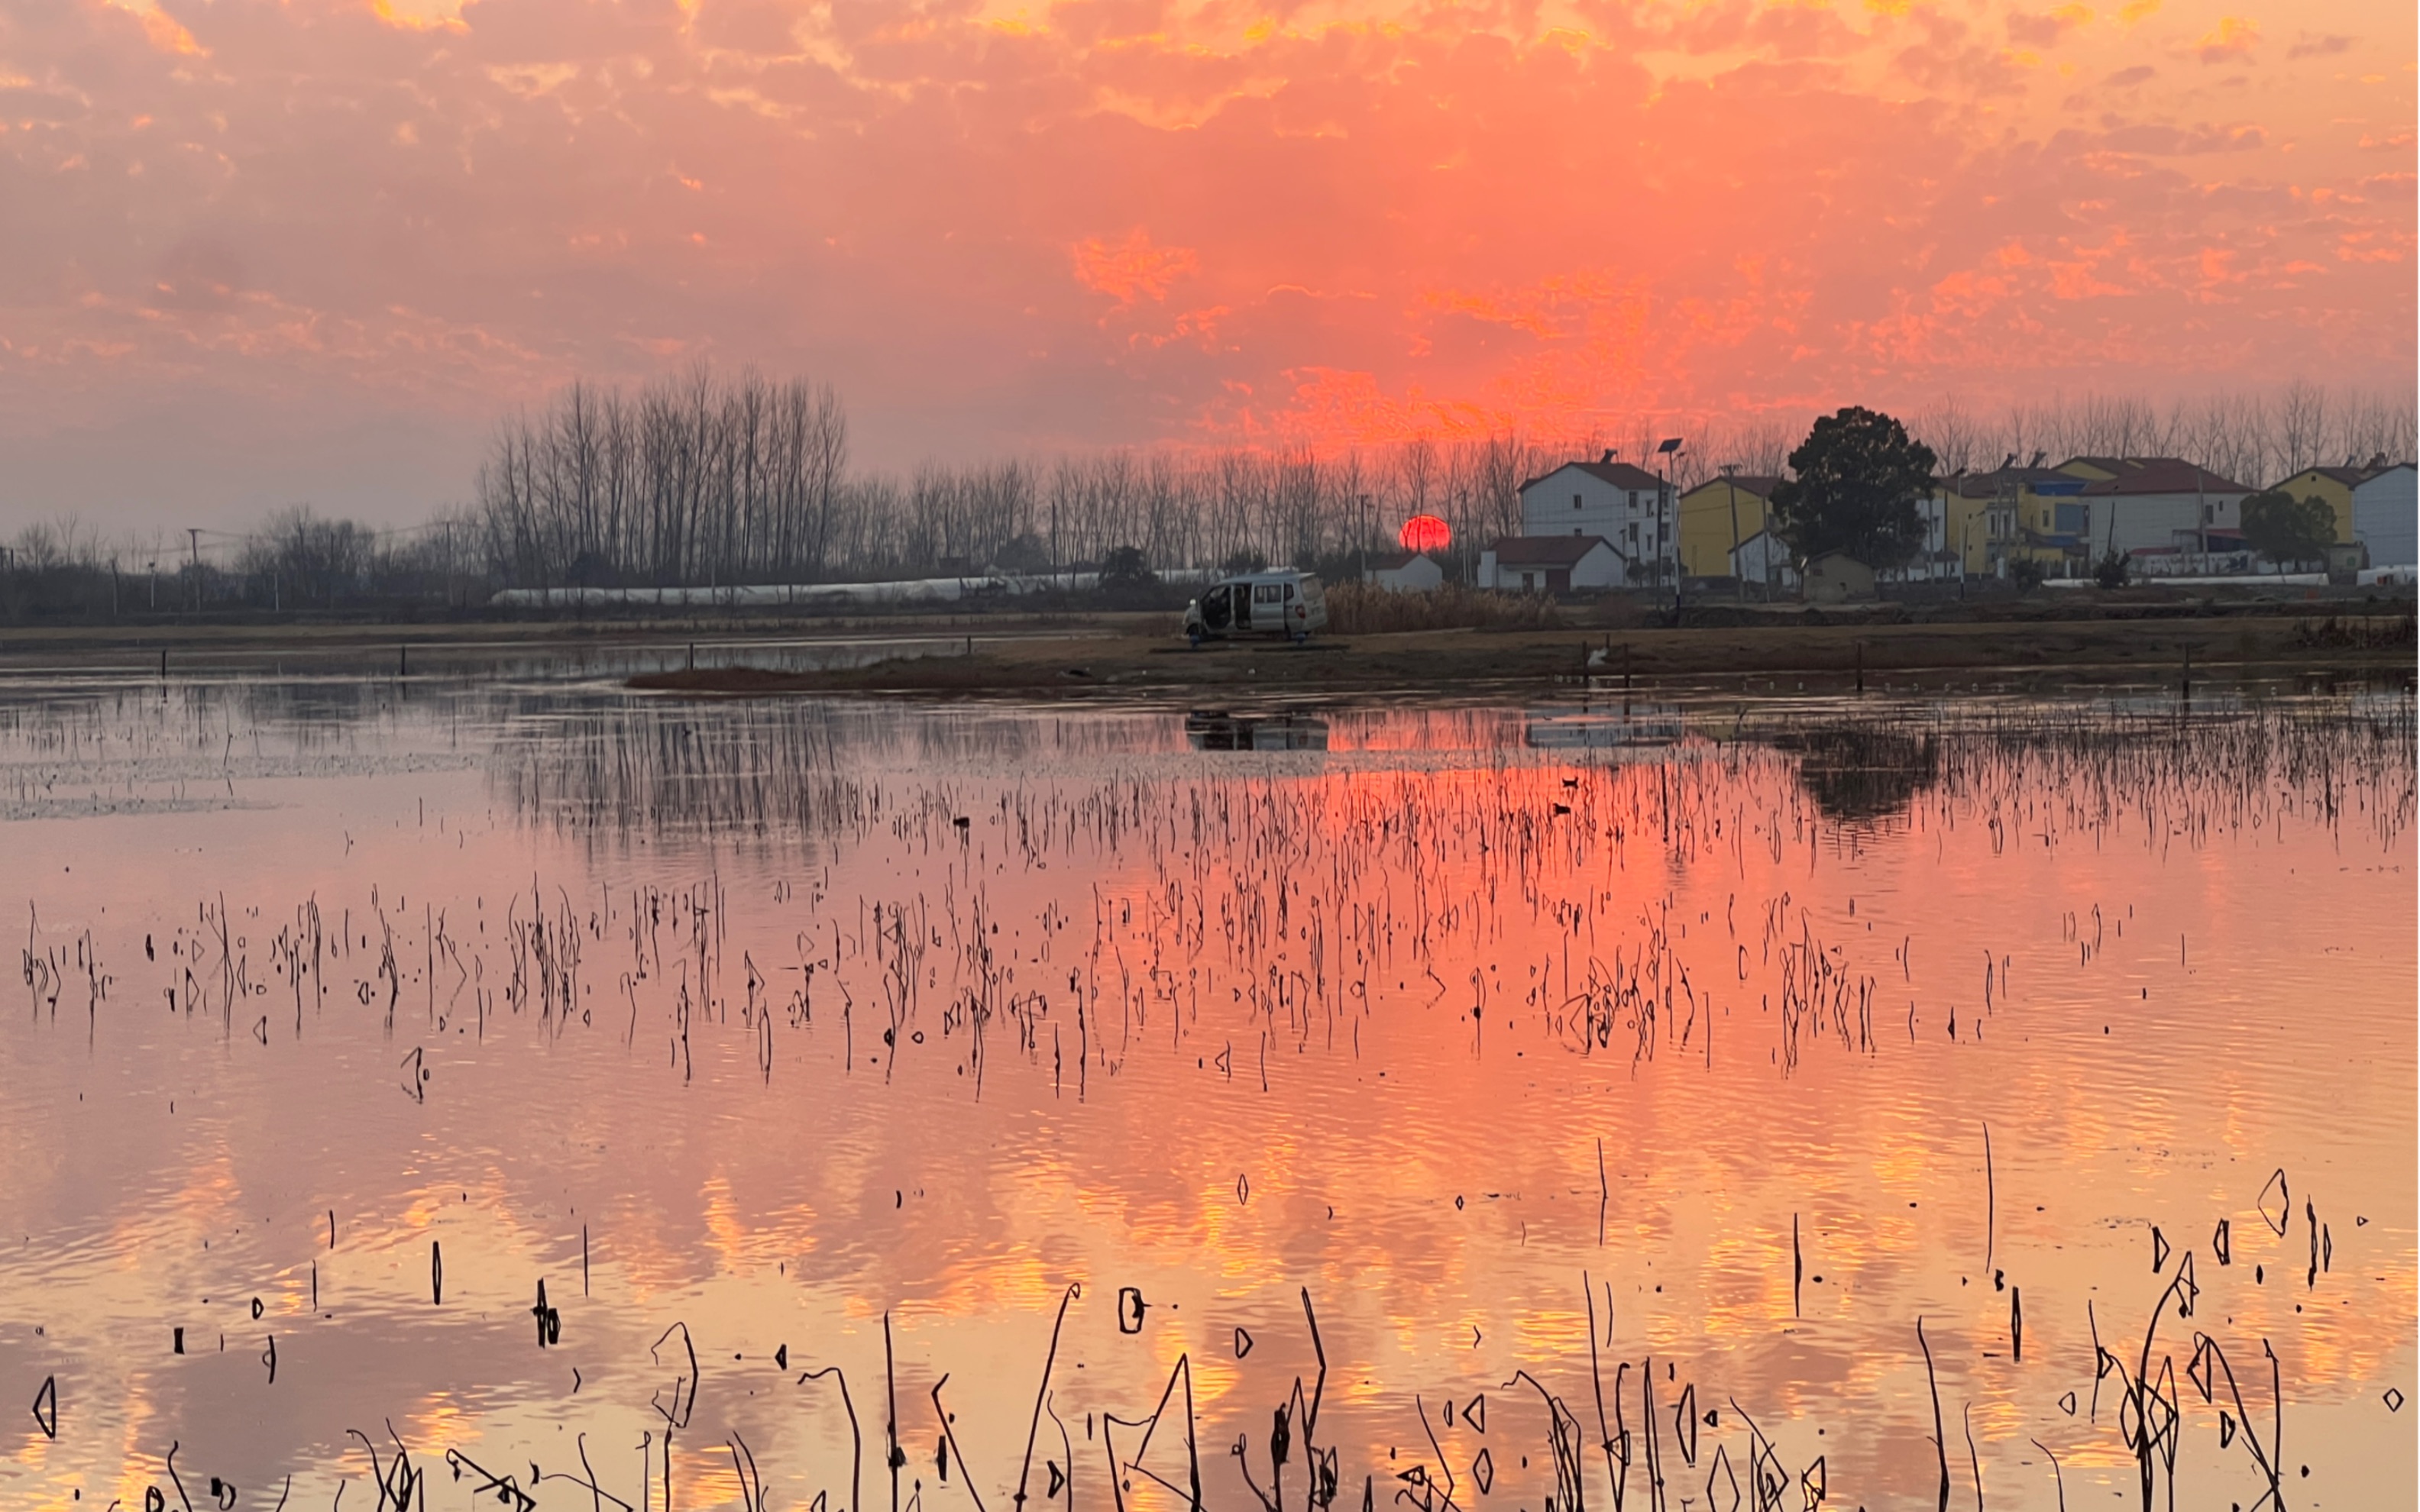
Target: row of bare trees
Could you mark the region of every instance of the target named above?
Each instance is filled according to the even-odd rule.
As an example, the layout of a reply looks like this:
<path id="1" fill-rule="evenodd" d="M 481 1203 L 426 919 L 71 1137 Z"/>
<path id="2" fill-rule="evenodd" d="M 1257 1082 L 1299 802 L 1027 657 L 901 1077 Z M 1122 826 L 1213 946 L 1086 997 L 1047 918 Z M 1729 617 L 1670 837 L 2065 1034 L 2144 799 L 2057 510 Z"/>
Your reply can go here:
<path id="1" fill-rule="evenodd" d="M 476 483 L 476 510 L 492 563 L 512 582 L 535 586 L 812 581 L 832 569 L 837 517 L 846 493 L 847 427 L 840 399 L 830 386 L 801 379 L 774 383 L 751 368 L 725 379 L 701 364 L 679 378 L 625 393 L 575 382 L 535 417 L 522 416 L 502 426 Z"/>
<path id="2" fill-rule="evenodd" d="M 2314 466 L 2365 465 L 2374 460 L 2409 461 L 2415 455 L 2415 403 L 2412 391 L 2384 394 L 2339 389 L 2296 379 L 2273 392 L 2224 392 L 2162 404 L 2135 395 L 2086 394 L 2078 399 L 2016 406 L 1987 413 L 1970 411 L 1950 397 L 1908 419 L 1910 431 L 1932 448 L 1943 471 L 1988 471 L 2010 458 L 2023 465 L 2040 455 L 2054 466 L 2073 455 L 2180 457 L 2252 488 L 2268 487 Z"/>
<path id="3" fill-rule="evenodd" d="M 1326 457 L 1305 449 L 1113 450 L 1033 462 L 1016 460 L 957 468 L 928 464 L 905 481 L 871 477 L 858 486 L 849 538 L 852 568 L 870 577 L 999 568 L 1028 573 L 1100 561 L 1113 548 L 1133 545 L 1157 566 L 1218 565 L 1241 561 L 1314 562 L 1390 543 L 1403 519 L 1419 512 L 1441 515 L 1466 539 L 1518 530 L 1518 484 L 1550 464 L 1550 451 L 1504 438 L 1476 444 L 1443 447 L 1419 440 L 1375 455 L 1355 451 Z"/>
<path id="4" fill-rule="evenodd" d="M 830 387 L 803 380 L 772 381 L 752 369 L 725 377 L 703 366 L 633 393 L 574 383 L 539 411 L 504 424 L 478 475 L 473 511 L 489 560 L 502 579 L 518 586 L 713 585 L 1010 570 L 1035 571 L 1097 562 L 1117 546 L 1138 546 L 1156 565 L 1214 565 L 1242 559 L 1314 561 L 1387 545 L 1408 516 L 1439 514 L 1466 545 L 1519 530 L 1519 485 L 1573 455 L 1652 460 L 1657 435 L 1651 424 L 1618 441 L 1603 434 L 1552 440 L 1510 433 L 1446 443 L 1421 437 L 1386 447 L 1322 454 L 1304 447 L 1115 449 L 1052 458 L 922 465 L 907 476 L 848 472 L 846 417 Z M 1777 471 L 1792 439 L 1781 424 L 1761 421 L 1728 432 L 1720 450 L 1754 470 Z M 1703 446 L 1679 454 L 1676 478 L 1684 485 L 1712 471 Z"/>
<path id="5" fill-rule="evenodd" d="M 1519 528 L 1519 485 L 1567 459 L 1615 456 L 1666 471 L 1684 490 L 1734 463 L 1750 475 L 1780 473 L 1804 427 L 1771 417 L 1644 418 L 1589 435 L 1407 440 L 1362 449 L 1167 447 L 919 467 L 907 476 L 848 471 L 846 415 L 829 385 L 700 368 L 633 392 L 578 383 L 501 429 L 480 475 L 473 512 L 489 563 L 501 579 L 520 586 L 731 584 L 1054 568 L 1098 562 L 1116 546 L 1138 546 L 1155 566 L 1218 565 L 1245 559 L 1317 563 L 1388 545 L 1404 517 L 1435 513 L 1454 529 L 1457 555 Z M 2161 405 L 2135 395 L 2098 395 L 1979 413 L 1946 399 L 1909 421 L 1948 471 L 2079 455 L 2179 455 L 2255 486 L 2315 464 L 2412 456 L 2415 426 L 2412 395 L 2374 396 L 2297 381 L 2271 393 L 2226 393 Z M 1673 435 L 1683 443 L 1676 455 L 1656 449 Z"/>

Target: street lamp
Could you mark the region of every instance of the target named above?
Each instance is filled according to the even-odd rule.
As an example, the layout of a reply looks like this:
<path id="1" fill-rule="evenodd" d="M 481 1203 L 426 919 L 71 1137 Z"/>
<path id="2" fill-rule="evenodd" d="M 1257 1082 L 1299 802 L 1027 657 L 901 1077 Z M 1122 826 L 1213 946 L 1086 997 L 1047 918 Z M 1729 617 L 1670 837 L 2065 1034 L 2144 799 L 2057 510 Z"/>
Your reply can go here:
<path id="1" fill-rule="evenodd" d="M 1673 605 L 1676 610 L 1681 607 L 1683 594 L 1682 576 L 1676 543 L 1672 538 L 1668 526 L 1668 511 L 1670 501 L 1670 491 L 1666 471 L 1683 447 L 1682 438 L 1672 438 L 1662 440 L 1657 448 L 1658 508 L 1659 514 L 1658 552 L 1672 563 L 1674 582 Z"/>

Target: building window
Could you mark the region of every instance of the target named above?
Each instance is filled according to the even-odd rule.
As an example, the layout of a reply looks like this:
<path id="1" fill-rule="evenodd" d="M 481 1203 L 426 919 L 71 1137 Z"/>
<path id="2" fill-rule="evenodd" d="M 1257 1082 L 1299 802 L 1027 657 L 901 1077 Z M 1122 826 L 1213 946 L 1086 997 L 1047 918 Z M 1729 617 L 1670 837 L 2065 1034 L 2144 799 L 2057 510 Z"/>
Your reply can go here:
<path id="1" fill-rule="evenodd" d="M 1573 497 L 1573 507 L 1575 511 L 1583 508 L 1583 497 L 1576 493 Z"/>
<path id="2" fill-rule="evenodd" d="M 1575 537 L 1579 537 L 1583 533 L 1582 528 L 1575 526 L 1572 531 L 1572 534 Z"/>
<path id="3" fill-rule="evenodd" d="M 1639 497 L 1637 490 L 1631 490 L 1628 494 L 1628 504 L 1631 509 L 1635 510 L 1639 507 Z"/>

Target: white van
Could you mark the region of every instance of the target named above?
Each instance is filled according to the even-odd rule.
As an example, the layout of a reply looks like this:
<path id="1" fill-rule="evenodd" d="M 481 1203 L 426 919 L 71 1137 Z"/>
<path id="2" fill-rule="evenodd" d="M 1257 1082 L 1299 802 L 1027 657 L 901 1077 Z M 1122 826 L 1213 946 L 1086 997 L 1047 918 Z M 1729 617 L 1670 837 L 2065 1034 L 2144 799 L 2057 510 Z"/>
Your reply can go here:
<path id="1" fill-rule="evenodd" d="M 1184 634 L 1192 642 L 1246 635 L 1279 634 L 1295 640 L 1303 640 L 1327 625 L 1323 588 L 1318 579 L 1311 574 L 1282 568 L 1240 575 L 1214 584 L 1188 604 L 1184 622 Z"/>

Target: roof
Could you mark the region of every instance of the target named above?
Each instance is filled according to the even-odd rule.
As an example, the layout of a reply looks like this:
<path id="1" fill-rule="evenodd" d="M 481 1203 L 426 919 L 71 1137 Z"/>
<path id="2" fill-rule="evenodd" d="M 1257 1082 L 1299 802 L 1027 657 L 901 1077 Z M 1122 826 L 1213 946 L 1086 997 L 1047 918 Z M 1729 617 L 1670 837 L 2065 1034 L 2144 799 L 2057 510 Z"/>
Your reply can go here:
<path id="1" fill-rule="evenodd" d="M 2087 484 L 2082 493 L 2093 497 L 2197 493 L 2248 493 L 2254 490 L 2189 462 L 2174 458 L 2127 459 L 2139 464 L 2118 476 Z"/>
<path id="2" fill-rule="evenodd" d="M 1740 474 L 1728 479 L 1718 476 L 1708 480 L 1688 491 L 1684 498 L 1710 491 L 1722 489 L 1726 482 L 1735 486 L 1738 492 L 1762 500 L 1769 500 L 1776 489 L 1783 480 L 1779 476 Z"/>
<path id="3" fill-rule="evenodd" d="M 2287 479 L 2285 483 L 2291 483 L 2294 479 L 2314 476 L 2323 477 L 2349 487 L 2355 486 L 2382 469 L 2356 466 L 2319 466 L 2304 469 Z"/>
<path id="4" fill-rule="evenodd" d="M 1651 490 L 1659 486 L 1659 481 L 1654 474 L 1628 463 L 1575 462 L 1568 463 L 1521 484 L 1518 491 L 1524 492 L 1565 471 L 1575 468 L 1603 482 L 1621 489 Z"/>
<path id="5" fill-rule="evenodd" d="M 1499 565 L 1565 567 L 1575 565 L 1598 548 L 1614 548 L 1599 535 L 1545 535 L 1542 536 L 1509 536 L 1497 538 L 1492 548 Z"/>
<path id="6" fill-rule="evenodd" d="M 1368 553 L 1365 558 L 1365 568 L 1370 571 L 1400 571 L 1426 553 L 1400 550 L 1392 552 Z"/>
<path id="7" fill-rule="evenodd" d="M 1809 570 L 1824 563 L 1837 563 L 1870 571 L 1863 562 L 1843 549 L 1834 549 L 1818 553 L 1807 560 L 1806 565 Z"/>
<path id="8" fill-rule="evenodd" d="M 2009 467 L 1978 473 L 1970 473 L 1939 480 L 1940 486 L 1955 491 L 1962 498 L 1997 498 L 2003 493 L 2039 484 L 2058 486 L 2072 485 L 2081 481 L 2073 474 L 2052 469 Z"/>

